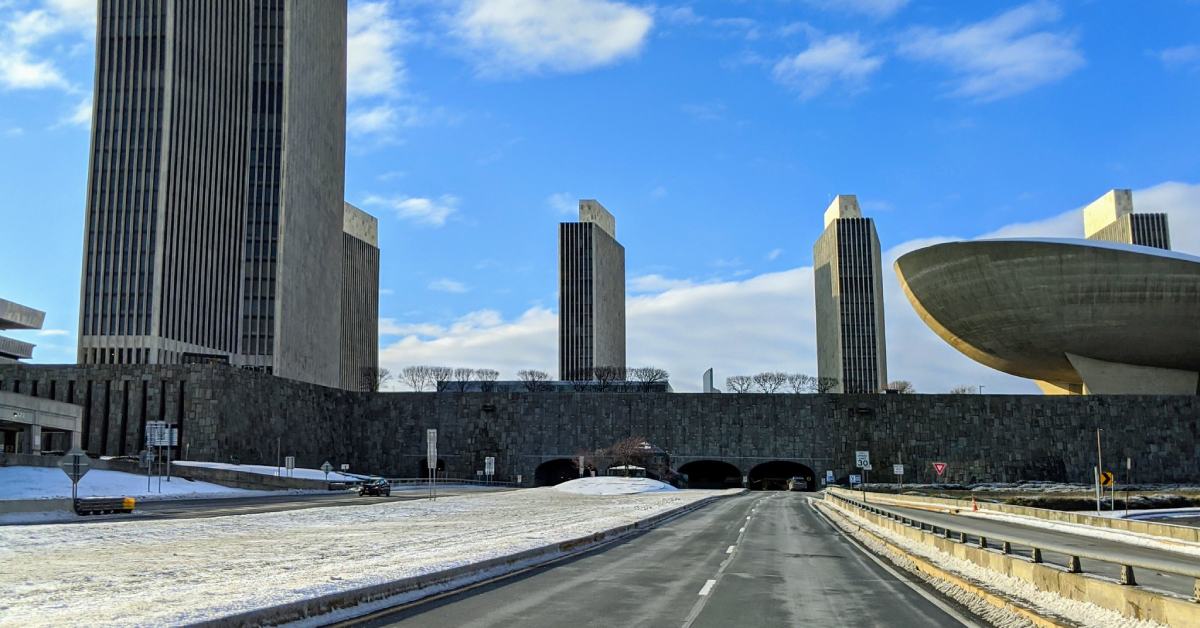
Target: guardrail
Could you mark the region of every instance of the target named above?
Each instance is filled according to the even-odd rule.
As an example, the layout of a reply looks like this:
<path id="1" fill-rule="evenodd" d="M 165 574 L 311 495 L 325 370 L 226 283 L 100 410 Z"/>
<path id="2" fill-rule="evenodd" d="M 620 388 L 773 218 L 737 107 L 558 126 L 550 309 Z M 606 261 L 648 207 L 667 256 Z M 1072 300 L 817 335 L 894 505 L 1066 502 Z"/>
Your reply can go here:
<path id="1" fill-rule="evenodd" d="M 1032 545 L 1027 541 L 997 536 L 968 535 L 965 531 L 957 530 L 909 516 L 901 515 L 875 505 L 858 501 L 832 492 L 825 492 L 828 497 L 857 509 L 909 526 L 965 544 L 973 536 L 981 549 L 997 549 L 1005 555 L 1012 555 L 1014 547 L 1028 547 L 1030 555 L 1027 560 L 1033 563 L 1043 563 L 1043 553 L 1050 552 L 1068 557 L 1067 573 L 1083 574 L 1081 559 L 1092 560 L 1120 567 L 1120 584 L 1130 586 L 1137 586 L 1135 569 L 1145 569 L 1159 573 L 1194 578 L 1191 601 L 1200 603 L 1200 560 L 1196 561 L 1196 567 L 1182 567 L 1176 564 L 1151 558 L 1129 559 L 1116 559 L 1102 551 L 1090 551 L 1049 542 Z"/>
<path id="2" fill-rule="evenodd" d="M 482 486 L 504 488 L 514 488 L 520 486 L 513 482 L 489 481 L 484 480 L 437 477 L 436 482 L 437 486 L 452 485 L 463 485 Z M 430 483 L 430 479 L 426 477 L 424 478 L 385 478 L 393 487 L 405 485 L 422 485 Z"/>

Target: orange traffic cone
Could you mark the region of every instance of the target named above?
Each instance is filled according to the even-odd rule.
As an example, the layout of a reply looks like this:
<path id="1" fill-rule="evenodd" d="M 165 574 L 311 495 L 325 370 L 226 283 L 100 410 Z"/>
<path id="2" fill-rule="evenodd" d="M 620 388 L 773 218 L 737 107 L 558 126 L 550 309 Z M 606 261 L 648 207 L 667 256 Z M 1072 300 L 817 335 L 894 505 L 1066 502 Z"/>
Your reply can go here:
<path id="1" fill-rule="evenodd" d="M 978 506 L 976 500 L 976 499 L 973 495 L 972 500 L 972 510 L 974 511 L 978 511 Z"/>

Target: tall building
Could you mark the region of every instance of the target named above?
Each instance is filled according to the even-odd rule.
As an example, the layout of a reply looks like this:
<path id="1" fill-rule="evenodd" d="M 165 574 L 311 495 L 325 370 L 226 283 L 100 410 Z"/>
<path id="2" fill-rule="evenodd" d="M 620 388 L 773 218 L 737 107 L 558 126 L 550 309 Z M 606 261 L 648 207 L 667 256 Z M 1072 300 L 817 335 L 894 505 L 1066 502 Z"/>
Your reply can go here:
<path id="1" fill-rule="evenodd" d="M 44 322 L 45 313 L 41 311 L 0 298 L 0 330 L 32 330 L 41 329 Z M 0 336 L 0 363 L 14 362 L 18 360 L 31 358 L 35 345 L 8 337 Z"/>
<path id="2" fill-rule="evenodd" d="M 342 283 L 340 324 L 341 334 L 341 387 L 350 390 L 372 391 L 378 389 L 378 336 L 379 252 L 377 234 L 377 219 L 346 202 L 345 206 L 342 241 Z"/>
<path id="3" fill-rule="evenodd" d="M 595 368 L 609 367 L 626 368 L 625 325 L 625 264 L 624 247 L 617 241 L 614 216 L 595 200 L 579 200 L 579 222 L 561 223 L 559 231 L 560 268 L 559 303 L 559 376 L 561 380 L 593 380 Z"/>
<path id="4" fill-rule="evenodd" d="M 1128 189 L 1113 189 L 1085 207 L 1083 212 L 1085 237 L 1089 239 L 1139 245 L 1170 250 L 1170 240 L 1167 213 L 1133 213 L 1132 191 Z"/>
<path id="5" fill-rule="evenodd" d="M 83 364 L 215 361 L 268 371 L 280 376 L 330 386 L 341 384 L 341 337 L 346 58 L 346 1 L 232 0 L 216 3 L 169 0 L 162 2 L 99 2 L 93 118 L 80 309 L 79 360 Z"/>
<path id="6" fill-rule="evenodd" d="M 818 377 L 836 380 L 831 392 L 852 393 L 879 393 L 887 386 L 887 379 L 883 299 L 880 246 L 873 220 L 863 217 L 855 195 L 838 195 L 824 213 L 824 231 L 814 246 L 814 267 L 818 363 Z"/>

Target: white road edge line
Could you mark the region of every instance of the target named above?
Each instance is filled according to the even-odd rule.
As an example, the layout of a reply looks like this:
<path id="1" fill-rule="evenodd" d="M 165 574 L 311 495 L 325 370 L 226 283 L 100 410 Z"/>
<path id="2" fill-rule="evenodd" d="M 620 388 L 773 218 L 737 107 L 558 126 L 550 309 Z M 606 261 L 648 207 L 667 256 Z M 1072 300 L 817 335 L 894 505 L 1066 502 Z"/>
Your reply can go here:
<path id="1" fill-rule="evenodd" d="M 707 596 L 717 581 L 714 579 L 708 579 L 699 592 L 699 596 Z"/>
<path id="2" fill-rule="evenodd" d="M 736 545 L 731 545 L 726 549 L 726 554 L 732 554 L 735 550 Z"/>
<path id="3" fill-rule="evenodd" d="M 913 580 L 913 576 L 901 573 L 875 555 L 852 536 L 844 531 L 830 520 L 813 502 L 813 498 L 808 498 L 810 507 L 829 525 L 863 554 L 877 564 L 884 570 L 935 606 L 965 626 L 972 628 L 983 628 L 981 624 L 957 610 L 916 584 Z"/>

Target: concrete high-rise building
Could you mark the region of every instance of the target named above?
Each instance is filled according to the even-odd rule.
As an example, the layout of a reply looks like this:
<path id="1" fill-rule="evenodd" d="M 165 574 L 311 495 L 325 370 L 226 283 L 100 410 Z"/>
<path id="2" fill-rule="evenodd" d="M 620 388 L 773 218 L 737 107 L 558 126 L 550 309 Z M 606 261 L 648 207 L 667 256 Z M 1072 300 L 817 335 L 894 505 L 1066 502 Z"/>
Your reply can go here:
<path id="1" fill-rule="evenodd" d="M 617 241 L 614 217 L 597 200 L 579 200 L 579 222 L 560 223 L 559 235 L 560 268 L 559 305 L 559 376 L 561 380 L 589 380 L 594 378 L 594 369 L 604 367 L 626 368 L 625 323 L 625 264 L 624 247 Z"/>
<path id="2" fill-rule="evenodd" d="M 378 389 L 378 339 L 379 253 L 377 233 L 377 219 L 346 202 L 345 207 L 342 241 L 342 283 L 340 324 L 341 334 L 341 387 L 350 390 L 372 391 Z"/>
<path id="3" fill-rule="evenodd" d="M 1085 237 L 1089 239 L 1139 245 L 1170 250 L 1170 240 L 1167 213 L 1133 213 L 1132 191 L 1128 189 L 1113 189 L 1085 207 L 1083 212 Z"/>
<path id="4" fill-rule="evenodd" d="M 0 298 L 0 330 L 32 330 L 41 329 L 44 322 L 45 313 L 41 311 Z M 35 345 L 8 337 L 0 336 L 0 363 L 14 362 L 18 360 L 31 358 Z"/>
<path id="5" fill-rule="evenodd" d="M 853 393 L 879 393 L 887 386 L 886 352 L 880 246 L 873 219 L 863 218 L 855 195 L 838 195 L 824 213 L 824 231 L 814 246 L 814 267 L 818 364 L 818 377 L 837 381 L 830 392 Z"/>
<path id="6" fill-rule="evenodd" d="M 168 0 L 161 2 L 100 2 L 98 14 L 93 118 L 80 309 L 79 360 L 83 364 L 217 361 L 268 371 L 283 377 L 332 386 L 341 384 L 341 343 L 346 57 L 346 1 L 232 0 L 214 3 Z"/>

